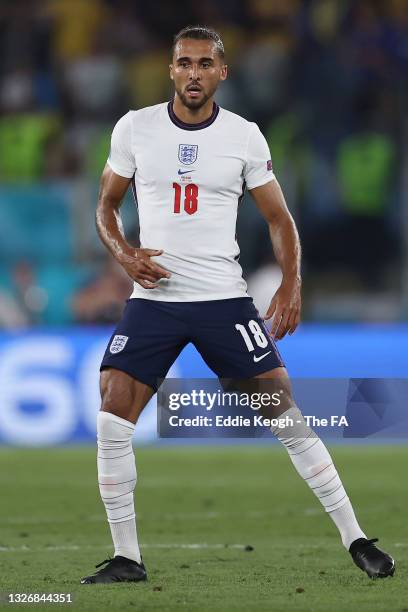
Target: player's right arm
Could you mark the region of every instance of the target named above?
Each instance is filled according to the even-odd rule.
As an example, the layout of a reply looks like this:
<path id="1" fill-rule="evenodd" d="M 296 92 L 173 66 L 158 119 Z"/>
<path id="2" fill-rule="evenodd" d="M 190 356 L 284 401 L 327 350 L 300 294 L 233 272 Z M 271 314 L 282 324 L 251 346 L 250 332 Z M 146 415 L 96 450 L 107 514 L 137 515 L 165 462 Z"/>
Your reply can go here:
<path id="1" fill-rule="evenodd" d="M 132 122 L 130 111 L 120 119 L 115 126 L 112 133 L 110 154 L 101 178 L 100 188 L 96 214 L 96 224 L 99 235 L 104 244 L 133 280 L 146 289 L 156 288 L 158 280 L 162 278 L 170 278 L 170 273 L 152 261 L 151 257 L 161 255 L 163 251 L 156 249 L 134 248 L 126 241 L 120 211 L 120 207 L 136 170 L 135 160 L 132 148 Z"/>
<path id="2" fill-rule="evenodd" d="M 114 257 L 120 263 L 131 278 L 145 288 L 150 289 L 157 287 L 157 281 L 161 278 L 169 278 L 170 274 L 164 269 L 152 261 L 150 257 L 161 255 L 163 251 L 156 249 L 134 248 L 126 241 L 120 211 L 120 207 L 130 183 L 131 179 L 117 175 L 107 163 L 101 178 L 96 215 L 96 226 L 100 237 L 102 241 Z"/>

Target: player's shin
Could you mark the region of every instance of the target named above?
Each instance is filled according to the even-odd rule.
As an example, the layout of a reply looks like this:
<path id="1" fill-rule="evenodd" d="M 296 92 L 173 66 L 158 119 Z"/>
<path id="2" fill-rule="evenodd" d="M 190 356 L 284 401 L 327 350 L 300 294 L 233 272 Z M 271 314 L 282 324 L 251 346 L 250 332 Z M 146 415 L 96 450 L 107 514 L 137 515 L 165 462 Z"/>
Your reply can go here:
<path id="1" fill-rule="evenodd" d="M 351 543 L 357 539 L 366 537 L 359 525 L 348 497 L 329 452 L 321 440 L 306 423 L 299 409 L 294 405 L 282 414 L 280 418 L 288 417 L 286 421 L 295 425 L 281 429 L 277 427 L 271 428 L 272 432 L 286 448 L 293 464 L 299 474 L 307 483 L 328 513 L 339 530 L 343 545 L 348 549 Z"/>
<path id="2" fill-rule="evenodd" d="M 108 412 L 99 412 L 97 419 L 98 455 L 97 463 L 100 494 L 105 507 L 115 549 L 115 556 L 122 556 L 140 563 L 141 559 L 137 537 L 134 504 L 134 490 L 137 478 L 135 460 L 132 445 L 132 436 L 136 425 L 126 420 Z"/>

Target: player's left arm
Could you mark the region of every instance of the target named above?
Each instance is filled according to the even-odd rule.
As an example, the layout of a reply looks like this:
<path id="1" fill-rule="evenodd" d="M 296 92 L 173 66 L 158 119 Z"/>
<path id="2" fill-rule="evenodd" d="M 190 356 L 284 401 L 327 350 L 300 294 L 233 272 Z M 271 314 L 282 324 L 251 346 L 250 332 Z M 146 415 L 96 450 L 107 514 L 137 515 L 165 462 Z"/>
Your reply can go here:
<path id="1" fill-rule="evenodd" d="M 293 334 L 300 322 L 301 304 L 301 249 L 299 237 L 294 220 L 288 209 L 281 189 L 277 180 L 273 180 L 261 186 L 253 188 L 250 192 L 260 212 L 268 223 L 270 235 L 275 256 L 278 263 L 281 268 L 283 277 L 279 288 L 273 297 L 264 319 L 270 319 L 273 315 L 273 322 L 271 330 L 271 335 L 280 341 L 287 333 Z"/>

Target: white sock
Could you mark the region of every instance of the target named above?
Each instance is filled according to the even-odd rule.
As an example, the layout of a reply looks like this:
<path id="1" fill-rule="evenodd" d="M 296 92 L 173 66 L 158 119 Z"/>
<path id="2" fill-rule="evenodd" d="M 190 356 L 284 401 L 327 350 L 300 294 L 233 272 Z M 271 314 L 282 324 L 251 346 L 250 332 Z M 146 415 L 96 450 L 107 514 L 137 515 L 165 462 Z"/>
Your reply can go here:
<path id="1" fill-rule="evenodd" d="M 98 468 L 98 478 L 101 497 L 105 507 L 115 549 L 115 556 L 119 555 L 141 563 L 141 558 L 136 529 L 136 523 L 134 507 L 134 490 L 137 479 L 136 467 L 132 444 L 132 436 L 136 425 L 109 412 L 100 411 L 97 418 Z"/>
<path id="2" fill-rule="evenodd" d="M 295 405 L 282 414 L 279 418 L 287 417 L 293 420 L 293 426 L 281 428 L 275 427 L 270 429 L 287 449 L 292 462 L 299 475 L 305 480 L 330 516 L 339 530 L 343 545 L 348 549 L 354 539 L 367 537 L 359 526 L 350 502 L 327 448 L 316 434 L 306 423 L 299 409 Z"/>
<path id="3" fill-rule="evenodd" d="M 341 535 L 342 542 L 346 549 L 348 550 L 353 541 L 359 538 L 366 538 L 365 534 L 360 527 L 355 516 L 353 508 L 349 499 L 344 505 L 330 513 L 331 518 L 337 527 Z"/>

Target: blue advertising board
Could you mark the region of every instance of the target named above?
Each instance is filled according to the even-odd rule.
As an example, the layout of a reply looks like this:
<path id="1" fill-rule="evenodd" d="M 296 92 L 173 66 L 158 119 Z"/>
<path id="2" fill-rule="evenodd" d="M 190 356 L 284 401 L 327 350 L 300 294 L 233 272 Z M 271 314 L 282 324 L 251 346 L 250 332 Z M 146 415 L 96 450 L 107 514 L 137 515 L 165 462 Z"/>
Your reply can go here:
<path id="1" fill-rule="evenodd" d="M 32 331 L 0 334 L 0 444 L 36 446 L 89 442 L 94 442 L 96 433 L 96 414 L 100 406 L 99 385 L 99 364 L 112 330 L 108 328 L 76 327 L 57 330 Z M 326 326 L 304 325 L 292 337 L 284 339 L 279 346 L 291 376 L 298 378 L 408 378 L 408 326 Z M 214 376 L 192 345 L 188 345 L 171 368 L 168 376 L 176 378 L 206 378 Z M 136 439 L 139 443 L 154 441 L 157 437 L 156 398 L 153 399 L 143 413 L 136 429 Z"/>

